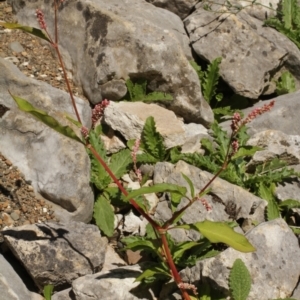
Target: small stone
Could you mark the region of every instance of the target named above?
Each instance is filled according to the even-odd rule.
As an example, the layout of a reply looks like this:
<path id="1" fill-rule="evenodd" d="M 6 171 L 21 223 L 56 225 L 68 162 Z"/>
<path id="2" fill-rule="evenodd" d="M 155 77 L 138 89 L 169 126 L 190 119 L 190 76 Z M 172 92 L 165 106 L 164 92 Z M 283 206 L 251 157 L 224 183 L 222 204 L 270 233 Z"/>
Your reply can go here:
<path id="1" fill-rule="evenodd" d="M 10 216 L 11 216 L 11 218 L 15 221 L 17 221 L 20 217 L 20 213 L 17 211 L 13 211 Z"/>
<path id="2" fill-rule="evenodd" d="M 24 48 L 22 46 L 18 41 L 15 41 L 11 43 L 10 42 L 9 46 L 11 50 L 17 53 L 22 52 L 24 52 Z"/>
<path id="3" fill-rule="evenodd" d="M 10 61 L 11 63 L 18 64 L 19 63 L 19 59 L 17 57 L 13 56 L 9 57 L 5 57 L 4 59 Z"/>
<path id="4" fill-rule="evenodd" d="M 14 220 L 10 217 L 10 215 L 4 212 L 3 214 L 2 212 L 2 220 L 5 226 L 12 226 L 14 224 Z"/>

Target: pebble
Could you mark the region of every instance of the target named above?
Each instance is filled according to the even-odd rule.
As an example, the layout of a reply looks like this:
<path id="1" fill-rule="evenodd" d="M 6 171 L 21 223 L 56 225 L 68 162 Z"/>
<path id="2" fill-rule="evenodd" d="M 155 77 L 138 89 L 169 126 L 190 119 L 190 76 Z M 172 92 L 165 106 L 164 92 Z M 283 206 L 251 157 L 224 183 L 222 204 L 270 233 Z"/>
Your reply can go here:
<path id="1" fill-rule="evenodd" d="M 13 56 L 9 57 L 5 57 L 4 59 L 16 64 L 19 64 L 19 59 L 17 57 Z"/>
<path id="2" fill-rule="evenodd" d="M 11 43 L 10 42 L 9 46 L 11 50 L 17 53 L 24 52 L 25 49 L 23 47 L 18 41 L 15 41 Z"/>

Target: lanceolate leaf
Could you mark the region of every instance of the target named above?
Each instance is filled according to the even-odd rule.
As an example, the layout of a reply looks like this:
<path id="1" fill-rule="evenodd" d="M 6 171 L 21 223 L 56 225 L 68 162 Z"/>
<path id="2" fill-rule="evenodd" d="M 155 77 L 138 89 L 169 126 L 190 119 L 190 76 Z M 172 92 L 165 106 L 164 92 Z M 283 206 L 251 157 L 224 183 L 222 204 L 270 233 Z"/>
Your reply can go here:
<path id="1" fill-rule="evenodd" d="M 229 277 L 229 284 L 232 295 L 234 300 L 246 300 L 250 291 L 251 287 L 251 277 L 249 272 L 243 261 L 240 259 L 236 259 L 234 263 L 231 271 Z"/>
<path id="2" fill-rule="evenodd" d="M 209 104 L 211 100 L 212 100 L 216 93 L 216 86 L 217 86 L 220 75 L 219 74 L 219 66 L 221 62 L 222 58 L 220 57 L 212 61 L 209 65 L 207 70 L 205 73 L 204 82 L 202 83 L 203 95 L 205 99 Z"/>
<path id="3" fill-rule="evenodd" d="M 50 284 L 45 286 L 44 287 L 43 291 L 44 297 L 46 300 L 51 300 L 51 298 L 54 287 L 54 286 Z"/>
<path id="4" fill-rule="evenodd" d="M 107 236 L 110 237 L 113 235 L 114 229 L 114 213 L 112 208 L 110 204 L 107 199 L 103 196 L 99 196 L 94 206 L 94 213 L 93 215 L 97 225 L 102 232 Z"/>
<path id="5" fill-rule="evenodd" d="M 139 189 L 133 191 L 129 193 L 129 195 L 124 199 L 127 200 L 128 200 L 137 196 L 146 194 L 153 193 L 168 192 L 180 194 L 183 198 L 185 196 L 186 192 L 187 191 L 185 187 L 178 186 L 174 184 L 164 183 L 160 183 L 162 184 L 157 184 L 153 186 L 147 187 L 143 187 Z"/>
<path id="6" fill-rule="evenodd" d="M 175 226 L 179 228 L 189 229 L 193 229 L 198 231 L 212 243 L 224 243 L 237 250 L 241 252 L 252 252 L 256 250 L 247 239 L 245 236 L 234 231 L 231 227 L 224 223 L 220 222 L 214 222 L 206 220 L 194 224 Z"/>
<path id="7" fill-rule="evenodd" d="M 102 190 L 107 187 L 107 185 L 111 182 L 111 178 L 110 177 L 101 164 L 94 156 L 90 151 L 89 154 L 91 161 L 91 182 L 94 183 L 99 190 Z M 94 131 L 91 131 L 89 135 L 90 139 L 89 139 L 91 144 L 95 149 L 102 159 L 107 162 L 106 153 L 103 142 L 102 141 L 97 135 Z"/>
<path id="8" fill-rule="evenodd" d="M 39 29 L 27 26 L 24 26 L 20 24 L 14 23 L 12 23 L 0 22 L 0 26 L 2 26 L 9 29 L 19 29 L 23 31 L 31 34 L 35 36 L 45 40 L 51 43 L 51 42 L 44 31 Z"/>
<path id="9" fill-rule="evenodd" d="M 194 198 L 195 194 L 194 190 L 194 186 L 192 182 L 189 177 L 182 173 L 181 173 L 183 177 L 186 181 L 188 184 L 190 188 L 191 197 Z"/>
<path id="10" fill-rule="evenodd" d="M 171 276 L 163 267 L 159 266 L 152 266 L 154 267 L 147 268 L 141 275 L 137 277 L 135 281 L 145 281 L 152 282 L 156 280 L 164 278 L 165 279 L 170 279 Z"/>
<path id="11" fill-rule="evenodd" d="M 148 117 L 145 123 L 142 134 L 142 142 L 144 145 L 147 152 L 158 160 L 163 161 L 165 157 L 166 153 L 166 149 L 163 143 L 163 139 L 159 132 L 157 132 L 154 119 L 151 115 L 150 117 Z"/>
<path id="12" fill-rule="evenodd" d="M 267 202 L 268 200 L 267 213 L 267 218 L 269 221 L 280 217 L 280 213 L 279 208 L 274 196 L 274 192 L 275 186 L 274 184 L 268 185 L 268 186 L 261 182 L 259 185 L 258 193 L 261 198 L 266 200 Z"/>
<path id="13" fill-rule="evenodd" d="M 27 112 L 34 116 L 42 122 L 49 127 L 62 134 L 74 140 L 83 144 L 82 140 L 78 137 L 71 127 L 61 125 L 56 119 L 52 117 L 42 110 L 38 109 L 33 106 L 27 101 L 21 98 L 12 95 L 13 98 L 21 111 Z"/>
<path id="14" fill-rule="evenodd" d="M 300 201 L 291 199 L 287 199 L 287 200 L 281 202 L 279 205 L 280 208 L 290 209 L 295 208 L 300 208 Z"/>
<path id="15" fill-rule="evenodd" d="M 109 166 L 111 170 L 118 179 L 122 176 L 128 171 L 129 167 L 132 163 L 132 159 L 130 150 L 128 149 L 124 149 L 117 153 L 113 155 L 112 154 L 111 160 Z"/>

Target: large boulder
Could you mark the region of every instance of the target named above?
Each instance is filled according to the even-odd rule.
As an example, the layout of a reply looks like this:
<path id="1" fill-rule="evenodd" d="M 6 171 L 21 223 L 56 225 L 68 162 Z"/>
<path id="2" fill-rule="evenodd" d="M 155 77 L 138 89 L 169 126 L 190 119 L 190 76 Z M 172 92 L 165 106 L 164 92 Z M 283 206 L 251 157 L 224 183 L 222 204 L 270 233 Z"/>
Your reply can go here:
<path id="1" fill-rule="evenodd" d="M 16 166 L 25 176 L 26 180 L 30 182 L 37 193 L 63 208 L 62 212 L 57 214 L 57 218 L 89 222 L 92 216 L 94 197 L 89 183 L 90 179 L 90 164 L 88 156 L 83 145 L 60 134 L 30 115 L 19 110 L 8 91 L 14 95 L 26 99 L 35 107 L 44 110 L 63 124 L 73 126 L 66 118 L 65 113 L 75 118 L 69 95 L 65 92 L 56 89 L 45 83 L 27 77 L 19 71 L 19 69 L 10 62 L 0 59 L 0 103 L 2 107 L 2 114 L 0 114 L 0 127 L 1 133 L 0 152 Z M 76 98 L 78 109 L 84 125 L 88 127 L 91 125 L 91 110 L 87 101 Z M 76 133 L 80 136 L 79 128 L 72 126 Z"/>
<path id="2" fill-rule="evenodd" d="M 119 96 L 123 95 L 124 80 L 142 78 L 147 80 L 147 88 L 151 91 L 157 90 L 174 95 L 174 100 L 168 105 L 173 111 L 187 120 L 208 125 L 213 121 L 213 114 L 209 106 L 202 96 L 198 77 L 188 61 L 192 59 L 189 41 L 182 23 L 179 17 L 168 11 L 154 6 L 144 1 L 134 0 L 123 1 L 113 0 L 109 1 L 102 0 L 85 2 L 80 1 L 64 2 L 60 5 L 58 30 L 60 35 L 59 44 L 67 67 L 73 70 L 74 77 L 88 98 L 93 103 L 98 103 L 109 94 L 110 96 L 119 94 L 110 90 L 118 84 L 120 92 Z M 37 27 L 38 23 L 33 12 L 39 7 L 44 13 L 49 32 L 54 33 L 54 26 L 52 2 L 42 1 L 26 2 L 19 0 L 11 0 L 12 5 L 17 14 L 18 23 Z"/>
<path id="3" fill-rule="evenodd" d="M 267 8 L 260 9 L 249 8 L 245 10 L 239 1 L 234 1 L 232 6 L 225 6 L 223 0 L 217 0 L 207 9 L 207 3 L 204 1 L 196 5 L 196 10 L 188 17 L 184 21 L 187 31 L 190 36 L 191 45 L 199 57 L 208 61 L 221 57 L 220 73 L 225 82 L 232 88 L 235 93 L 253 99 L 258 99 L 260 95 L 267 95 L 273 93 L 276 88 L 274 80 L 277 80 L 284 71 L 288 70 L 297 78 L 297 85 L 299 85 L 300 52 L 296 45 L 285 36 L 274 29 L 264 26 L 264 22 L 260 19 L 262 14 L 270 15 L 271 10 Z"/>

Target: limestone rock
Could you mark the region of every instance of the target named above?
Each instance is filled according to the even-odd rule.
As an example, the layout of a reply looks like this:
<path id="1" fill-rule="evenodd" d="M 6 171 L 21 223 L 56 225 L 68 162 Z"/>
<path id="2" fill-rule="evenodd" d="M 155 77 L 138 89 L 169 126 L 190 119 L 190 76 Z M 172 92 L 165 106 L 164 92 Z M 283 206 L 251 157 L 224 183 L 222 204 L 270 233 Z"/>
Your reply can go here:
<path id="1" fill-rule="evenodd" d="M 81 87 L 88 99 L 94 104 L 100 102 L 107 93 L 106 86 L 102 95 L 101 86 L 111 81 L 133 79 L 142 78 L 147 80 L 147 88 L 151 91 L 156 90 L 172 94 L 174 99 L 169 105 L 169 108 L 190 122 L 201 123 L 206 126 L 213 122 L 213 114 L 209 106 L 202 96 L 198 76 L 189 63 L 192 57 L 188 38 L 180 18 L 171 12 L 156 7 L 144 1 L 136 0 L 129 0 L 125 2 L 117 0 L 101 0 L 88 2 L 76 1 L 63 3 L 60 13 L 58 29 L 61 37 L 59 41 L 66 64 L 72 69 L 75 79 Z M 11 1 L 19 22 L 25 25 L 37 26 L 37 21 L 35 16 L 32 12 L 39 8 L 45 13 L 45 17 L 49 33 L 53 32 L 53 20 L 52 3 L 43 1 L 27 2 L 19 0 Z M 123 90 L 119 85 L 118 90 Z"/>
<path id="2" fill-rule="evenodd" d="M 238 258 L 242 259 L 249 271 L 251 276 L 252 282 L 250 293 L 247 299 L 252 300 L 263 300 L 283 298 L 289 297 L 297 285 L 300 272 L 300 253 L 298 241 L 294 234 L 283 219 L 278 219 L 262 223 L 250 231 L 246 236 L 256 249 L 254 253 L 242 253 L 230 248 L 213 258 L 199 262 L 202 270 L 201 275 L 206 278 L 218 288 L 228 291 L 228 278 L 230 270 L 235 260 Z"/>
<path id="3" fill-rule="evenodd" d="M 288 135 L 300 135 L 300 120 L 298 112 L 300 108 L 299 98 L 300 94 L 300 91 L 294 93 L 283 95 L 275 98 L 275 104 L 273 108 L 268 112 L 254 119 L 254 120 L 247 124 L 248 129 L 249 127 L 248 133 L 251 137 L 256 133 L 266 130 L 277 130 L 282 132 Z M 257 103 L 252 107 L 242 110 L 245 116 L 246 117 L 253 109 L 261 107 L 266 104 L 273 100 L 268 100 L 266 101 L 261 101 Z M 230 132 L 230 125 L 231 121 L 228 121 L 221 123 L 222 128 Z"/>
<path id="4" fill-rule="evenodd" d="M 200 124 L 190 124 L 186 125 L 180 120 L 176 116 L 173 112 L 166 109 L 155 104 L 148 104 L 140 102 L 123 102 L 117 103 L 111 102 L 104 112 L 104 122 L 114 130 L 120 133 L 127 140 L 140 138 L 145 121 L 149 116 L 153 116 L 155 121 L 157 131 L 163 136 L 165 146 L 168 148 L 183 144 L 187 141 L 196 136 L 205 135 L 208 131 Z"/>
<path id="5" fill-rule="evenodd" d="M 30 292 L 26 287 L 21 279 L 18 275 L 13 268 L 3 256 L 4 255 L 0 254 L 0 287 L 1 299 L 10 300 L 43 300 L 43 297 L 37 294 Z"/>
<path id="6" fill-rule="evenodd" d="M 213 221 L 221 221 L 236 220 L 240 218 L 247 219 L 258 222 L 259 223 L 264 221 L 264 210 L 267 204 L 265 200 L 260 199 L 242 188 L 229 183 L 222 179 L 218 178 L 210 185 L 210 192 L 203 197 L 212 208 L 212 210 L 207 211 L 200 201 L 197 201 L 187 209 L 181 219 L 184 223 L 189 224 L 204 221 L 205 219 Z M 187 183 L 183 178 L 181 172 L 190 178 L 194 185 L 195 193 L 198 193 L 209 181 L 213 175 L 205 171 L 203 171 L 180 160 L 173 168 L 173 170 L 166 171 L 165 176 L 161 171 L 163 164 L 167 164 L 167 169 L 170 164 L 166 163 L 161 163 L 157 164 L 154 173 L 159 172 L 158 182 L 156 177 L 154 174 L 154 183 L 159 183 L 164 182 L 176 184 L 180 186 L 185 186 L 189 192 L 189 187 Z M 161 221 L 165 221 L 171 217 L 171 210 L 168 201 L 163 201 L 161 200 L 157 207 L 155 217 Z M 183 198 L 178 207 L 179 209 L 188 203 L 187 199 Z"/>
<path id="7" fill-rule="evenodd" d="M 89 225 L 79 222 L 71 222 L 66 224 L 47 223 L 21 226 L 3 231 L 4 239 L 8 246 L 15 256 L 19 259 L 35 282 L 38 287 L 42 290 L 46 284 L 53 284 L 57 290 L 61 290 L 70 286 L 73 280 L 81 276 L 88 274 L 92 274 L 101 271 L 104 261 L 107 243 L 107 239 L 101 236 L 98 228 L 93 225 Z"/>
<path id="8" fill-rule="evenodd" d="M 278 76 L 282 73 L 281 68 L 289 58 L 288 55 L 289 51 L 287 46 L 283 46 L 284 42 L 290 45 L 289 39 L 272 29 L 263 27 L 263 22 L 250 16 L 244 9 L 236 13 L 234 4 L 232 7 L 225 6 L 223 0 L 217 0 L 211 6 L 211 10 L 203 9 L 207 2 L 202 2 L 196 5 L 196 10 L 188 17 L 184 21 L 186 28 L 190 36 L 192 46 L 198 56 L 207 60 L 211 61 L 218 57 L 222 57 L 222 62 L 220 66 L 220 74 L 236 94 L 246 97 L 256 99 L 263 94 L 269 94 L 275 90 L 275 86 L 272 80 L 274 74 L 278 73 Z M 297 51 L 297 55 L 292 57 L 297 61 L 296 65 L 300 66 L 300 51 L 295 49 L 295 44 L 292 52 Z M 286 67 L 292 71 L 290 60 Z M 271 32 L 274 38 L 267 38 Z"/>
<path id="9" fill-rule="evenodd" d="M 160 7 L 168 10 L 174 13 L 180 17 L 182 19 L 183 19 L 189 15 L 196 3 L 198 3 L 198 0 L 145 0 L 148 2 L 158 7 Z"/>
<path id="10" fill-rule="evenodd" d="M 93 205 L 93 194 L 89 184 L 90 176 L 90 165 L 88 156 L 83 145 L 60 134 L 36 119 L 28 113 L 24 113 L 18 109 L 8 90 L 14 95 L 23 98 L 28 101 L 35 107 L 45 111 L 58 120 L 61 124 L 71 126 L 80 137 L 79 129 L 66 119 L 65 113 L 75 118 L 68 94 L 52 87 L 45 83 L 28 78 L 24 75 L 12 64 L 0 58 L 0 104 L 9 109 L 5 114 L 0 116 L 0 128 L 1 138 L 0 149 L 1 153 L 15 164 L 25 176 L 27 181 L 31 181 L 35 191 L 48 200 L 62 207 L 65 212 L 64 218 L 86 222 L 91 221 Z M 88 127 L 91 125 L 91 109 L 86 101 L 76 98 L 83 124 Z M 59 218 L 64 215 L 60 213 Z"/>

